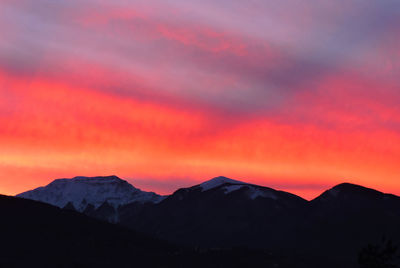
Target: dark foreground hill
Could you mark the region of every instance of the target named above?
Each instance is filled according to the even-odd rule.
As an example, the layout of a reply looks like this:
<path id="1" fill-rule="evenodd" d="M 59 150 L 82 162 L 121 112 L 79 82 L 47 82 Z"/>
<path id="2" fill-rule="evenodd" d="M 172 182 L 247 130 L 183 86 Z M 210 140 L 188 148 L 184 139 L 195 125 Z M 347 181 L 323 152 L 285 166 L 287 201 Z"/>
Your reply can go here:
<path id="1" fill-rule="evenodd" d="M 146 265 L 156 267 L 175 249 L 167 244 L 118 226 L 96 220 L 76 212 L 64 210 L 39 202 L 4 196 L 0 196 L 0 267 L 54 267 L 130 267 Z"/>
<path id="2" fill-rule="evenodd" d="M 96 220 L 76 212 L 59 208 L 39 202 L 0 195 L 0 267 L 97 267 L 200 267 L 295 267 L 303 262 L 284 256 L 273 256 L 269 251 L 251 250 L 245 248 L 200 250 L 187 247 L 178 247 L 137 233 L 120 226 Z"/>

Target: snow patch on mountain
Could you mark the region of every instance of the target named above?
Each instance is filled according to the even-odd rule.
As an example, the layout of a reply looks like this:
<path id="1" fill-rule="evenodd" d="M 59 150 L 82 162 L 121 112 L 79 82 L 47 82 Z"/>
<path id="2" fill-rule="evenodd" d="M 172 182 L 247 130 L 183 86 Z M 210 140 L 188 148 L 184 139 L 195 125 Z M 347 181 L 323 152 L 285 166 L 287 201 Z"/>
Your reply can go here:
<path id="1" fill-rule="evenodd" d="M 134 202 L 148 202 L 157 203 L 163 200 L 165 197 L 160 196 L 152 192 L 145 192 L 134 187 L 126 181 L 121 179 L 116 176 L 109 176 L 105 177 L 77 177 L 70 179 L 58 179 L 44 187 L 40 187 L 31 191 L 25 192 L 16 196 L 19 197 L 30 199 L 47 203 L 63 208 L 69 203 L 73 205 L 75 209 L 82 212 L 90 204 L 96 209 L 106 202 L 115 208 L 122 205 Z"/>
<path id="2" fill-rule="evenodd" d="M 245 186 L 245 185 L 238 184 L 236 185 L 229 185 L 224 187 L 223 190 L 224 188 L 224 193 L 227 194 L 238 190 Z"/>
<path id="3" fill-rule="evenodd" d="M 245 192 L 248 197 L 253 200 L 258 197 L 269 198 L 276 200 L 278 197 L 272 189 L 267 188 L 235 180 L 221 176 L 212 179 L 201 184 L 197 186 L 201 188 L 203 192 L 205 191 L 223 186 L 221 189 L 223 190 L 224 194 L 228 194 L 241 189 L 245 187 L 246 188 Z"/>
<path id="4" fill-rule="evenodd" d="M 276 200 L 277 200 L 278 197 L 273 193 L 273 191 L 256 187 L 249 187 L 249 189 L 247 193 L 249 197 L 253 200 L 257 198 L 257 197 L 270 198 Z"/>
<path id="5" fill-rule="evenodd" d="M 220 186 L 224 184 L 234 184 L 247 185 L 247 183 L 231 179 L 221 176 L 212 179 L 208 181 L 204 182 L 199 185 L 202 189 L 202 191 L 206 191 Z"/>
<path id="6" fill-rule="evenodd" d="M 258 186 L 249 184 L 231 184 L 223 187 L 224 193 L 227 194 L 241 189 L 245 187 L 246 188 L 245 192 L 248 197 L 253 200 L 257 198 L 257 197 L 270 198 L 276 200 L 278 197 L 274 194 L 273 190 L 262 188 Z"/>

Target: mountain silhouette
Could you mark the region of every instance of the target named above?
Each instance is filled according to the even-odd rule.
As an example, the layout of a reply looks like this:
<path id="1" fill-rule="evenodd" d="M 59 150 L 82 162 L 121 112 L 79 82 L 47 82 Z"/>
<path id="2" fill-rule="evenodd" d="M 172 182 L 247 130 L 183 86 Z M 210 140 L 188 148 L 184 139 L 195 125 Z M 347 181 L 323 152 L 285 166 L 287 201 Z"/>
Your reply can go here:
<path id="1" fill-rule="evenodd" d="M 271 256 L 277 256 L 281 265 L 286 259 L 296 260 L 297 264 L 291 263 L 289 267 L 356 267 L 359 252 L 369 244 L 377 243 L 384 237 L 388 237 L 395 243 L 400 244 L 400 198 L 394 195 L 384 193 L 361 186 L 348 183 L 342 183 L 324 192 L 315 199 L 308 201 L 290 193 L 235 180 L 220 176 L 195 186 L 179 189 L 159 202 L 145 202 L 135 201 L 115 207 L 105 202 L 97 208 L 92 205 L 87 205 L 84 213 L 89 216 L 111 222 L 153 237 L 164 240 L 182 247 L 205 249 L 228 249 L 237 248 L 266 251 Z"/>

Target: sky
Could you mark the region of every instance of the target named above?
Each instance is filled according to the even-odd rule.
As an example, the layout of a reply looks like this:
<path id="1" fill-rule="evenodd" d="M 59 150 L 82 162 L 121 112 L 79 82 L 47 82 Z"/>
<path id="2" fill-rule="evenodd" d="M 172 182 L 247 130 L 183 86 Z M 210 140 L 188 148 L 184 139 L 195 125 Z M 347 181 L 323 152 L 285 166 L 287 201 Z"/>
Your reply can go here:
<path id="1" fill-rule="evenodd" d="M 400 0 L 350 0 L 324 1 L 318 0 L 243 1 L 237 0 L 142 0 L 0 0 L 0 193 L 12 195 L 47 184 L 56 178 L 115 174 L 142 189 L 167 195 L 180 187 L 187 187 L 220 175 L 294 193 L 308 199 L 341 182 L 350 182 L 400 195 Z"/>

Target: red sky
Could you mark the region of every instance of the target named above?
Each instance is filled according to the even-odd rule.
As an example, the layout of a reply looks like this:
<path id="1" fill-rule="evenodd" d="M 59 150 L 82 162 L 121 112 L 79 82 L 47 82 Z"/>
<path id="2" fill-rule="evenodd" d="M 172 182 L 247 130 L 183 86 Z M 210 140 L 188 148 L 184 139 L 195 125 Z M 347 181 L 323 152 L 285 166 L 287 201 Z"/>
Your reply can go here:
<path id="1" fill-rule="evenodd" d="M 166 194 L 180 187 L 190 186 L 220 175 L 292 192 L 309 199 L 339 182 L 351 182 L 400 195 L 400 19 L 400 4 L 396 1 L 340 1 L 328 4 L 312 0 L 305 2 L 292 0 L 275 1 L 169 1 L 167 6 L 165 1 L 89 1 L 7 0 L 0 3 L 0 169 L 0 193 L 11 195 L 47 184 L 56 178 L 77 176 L 118 175 L 140 188 Z"/>

